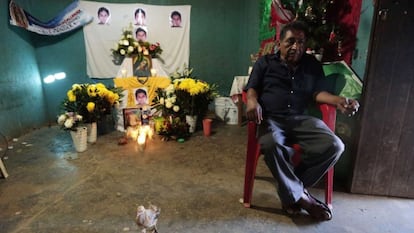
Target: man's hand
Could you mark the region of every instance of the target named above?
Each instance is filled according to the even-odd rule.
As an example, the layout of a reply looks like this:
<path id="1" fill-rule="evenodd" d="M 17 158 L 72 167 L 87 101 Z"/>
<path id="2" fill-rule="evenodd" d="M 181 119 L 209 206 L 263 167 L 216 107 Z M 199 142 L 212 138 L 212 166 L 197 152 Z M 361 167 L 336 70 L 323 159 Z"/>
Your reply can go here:
<path id="1" fill-rule="evenodd" d="M 257 101 L 258 100 L 249 100 L 247 101 L 246 112 L 246 116 L 249 121 L 253 121 L 257 123 L 258 124 L 260 124 L 263 119 L 262 113 L 262 109 L 260 105 Z"/>
<path id="2" fill-rule="evenodd" d="M 337 105 L 337 108 L 344 114 L 350 117 L 351 116 L 355 115 L 355 114 L 358 110 L 360 105 L 359 104 L 357 100 L 351 99 L 344 97 L 342 97 L 340 101 Z"/>

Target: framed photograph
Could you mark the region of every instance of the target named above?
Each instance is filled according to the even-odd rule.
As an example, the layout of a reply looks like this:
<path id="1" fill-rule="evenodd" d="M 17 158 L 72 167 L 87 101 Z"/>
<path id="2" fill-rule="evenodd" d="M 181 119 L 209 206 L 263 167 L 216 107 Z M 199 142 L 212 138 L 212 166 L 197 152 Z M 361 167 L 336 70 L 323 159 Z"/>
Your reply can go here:
<path id="1" fill-rule="evenodd" d="M 124 128 L 125 130 L 129 127 L 133 127 L 137 126 L 140 122 L 141 116 L 141 109 L 139 108 L 124 108 L 123 111 Z"/>
<path id="2" fill-rule="evenodd" d="M 134 61 L 133 66 L 133 70 L 134 76 L 139 77 L 151 77 L 152 59 L 150 55 L 144 55 L 141 61 L 138 60 Z"/>
<path id="3" fill-rule="evenodd" d="M 149 105 L 148 90 L 146 87 L 142 87 L 132 90 L 134 91 L 135 103 L 138 106 L 142 106 Z"/>

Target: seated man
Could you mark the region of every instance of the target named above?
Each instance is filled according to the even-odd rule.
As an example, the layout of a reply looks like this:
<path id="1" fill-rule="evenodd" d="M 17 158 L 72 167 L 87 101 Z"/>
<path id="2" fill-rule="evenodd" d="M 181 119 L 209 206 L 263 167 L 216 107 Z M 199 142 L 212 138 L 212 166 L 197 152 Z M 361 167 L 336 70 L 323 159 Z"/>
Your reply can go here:
<path id="1" fill-rule="evenodd" d="M 278 194 L 282 203 L 282 207 L 289 213 L 294 213 L 304 209 L 309 215 L 318 220 L 329 220 L 333 217 L 330 209 L 323 203 L 312 196 L 306 188 L 315 184 L 338 160 L 344 149 L 344 143 L 319 119 L 304 114 L 309 102 L 324 103 L 336 106 L 341 112 L 350 116 L 355 114 L 359 106 L 358 101 L 330 94 L 324 86 L 325 78 L 321 64 L 311 55 L 304 53 L 307 36 L 307 26 L 302 22 L 296 21 L 286 25 L 280 32 L 279 51 L 275 54 L 271 54 L 260 57 L 254 66 L 247 85 L 247 99 L 246 114 L 248 120 L 255 121 L 259 124 L 264 121 L 269 134 L 262 136 L 259 140 L 266 164 L 278 183 Z M 291 159 L 294 152 L 287 142 L 299 143 L 306 156 L 297 167 L 293 167 Z"/>

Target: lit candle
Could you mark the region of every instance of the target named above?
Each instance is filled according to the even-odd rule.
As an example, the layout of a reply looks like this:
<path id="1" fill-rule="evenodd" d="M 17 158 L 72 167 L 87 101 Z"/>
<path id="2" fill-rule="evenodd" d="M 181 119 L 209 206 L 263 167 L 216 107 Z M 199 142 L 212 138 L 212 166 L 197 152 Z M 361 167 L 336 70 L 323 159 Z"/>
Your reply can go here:
<path id="1" fill-rule="evenodd" d="M 157 72 L 156 69 L 152 68 L 150 71 L 152 77 L 156 77 L 157 76 Z"/>
<path id="2" fill-rule="evenodd" d="M 131 127 L 128 127 L 128 133 L 129 135 L 133 140 L 137 140 L 138 136 L 138 130 Z"/>
<path id="3" fill-rule="evenodd" d="M 145 147 L 146 135 L 145 133 L 140 133 L 137 140 L 139 147 L 140 151 L 143 151 Z"/>
<path id="4" fill-rule="evenodd" d="M 153 131 L 151 126 L 149 125 L 144 126 L 147 128 L 145 128 L 146 134 L 150 140 L 151 138 L 152 140 L 153 135 Z"/>

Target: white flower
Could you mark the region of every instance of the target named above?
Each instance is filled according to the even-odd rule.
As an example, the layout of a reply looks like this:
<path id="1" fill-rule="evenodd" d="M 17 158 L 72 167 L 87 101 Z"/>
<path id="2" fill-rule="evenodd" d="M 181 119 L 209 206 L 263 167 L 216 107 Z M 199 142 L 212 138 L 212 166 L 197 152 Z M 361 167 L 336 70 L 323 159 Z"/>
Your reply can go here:
<path id="1" fill-rule="evenodd" d="M 128 46 L 129 45 L 129 41 L 128 40 L 124 40 L 123 43 L 123 45 Z"/>
<path id="2" fill-rule="evenodd" d="M 171 102 L 171 103 L 175 103 L 176 101 L 176 96 L 175 95 L 170 98 Z"/>
<path id="3" fill-rule="evenodd" d="M 161 97 L 159 101 L 160 104 L 164 105 L 165 100 L 164 97 Z"/>
<path id="4" fill-rule="evenodd" d="M 166 108 L 170 109 L 172 107 L 172 103 L 170 101 L 166 101 L 166 102 L 165 104 Z"/>
<path id="5" fill-rule="evenodd" d="M 173 107 L 173 111 L 176 112 L 177 112 L 181 109 L 180 108 L 178 105 L 174 105 Z"/>
<path id="6" fill-rule="evenodd" d="M 66 114 L 63 114 L 59 116 L 57 121 L 59 125 L 63 125 L 67 117 Z"/>
<path id="7" fill-rule="evenodd" d="M 167 95 L 174 92 L 175 90 L 174 86 L 175 85 L 171 84 L 166 88 L 165 87 L 165 91 Z"/>
<path id="8" fill-rule="evenodd" d="M 134 47 L 130 46 L 128 48 L 128 52 L 133 52 L 134 51 Z"/>
<path id="9" fill-rule="evenodd" d="M 127 38 L 132 38 L 132 36 L 133 35 L 129 34 L 128 33 Z"/>
<path id="10" fill-rule="evenodd" d="M 69 118 L 64 122 L 64 126 L 67 128 L 72 128 L 74 123 L 74 119 L 73 118 Z"/>
<path id="11" fill-rule="evenodd" d="M 123 49 L 121 49 L 120 52 L 121 55 L 125 55 L 126 53 L 127 52 Z"/>
<path id="12" fill-rule="evenodd" d="M 77 113 L 76 117 L 76 121 L 82 121 L 83 117 L 82 115 L 78 115 Z"/>

